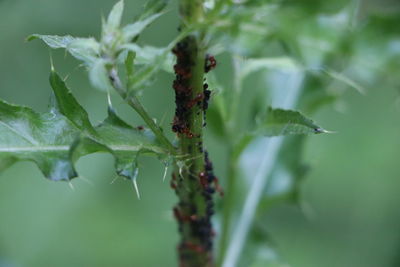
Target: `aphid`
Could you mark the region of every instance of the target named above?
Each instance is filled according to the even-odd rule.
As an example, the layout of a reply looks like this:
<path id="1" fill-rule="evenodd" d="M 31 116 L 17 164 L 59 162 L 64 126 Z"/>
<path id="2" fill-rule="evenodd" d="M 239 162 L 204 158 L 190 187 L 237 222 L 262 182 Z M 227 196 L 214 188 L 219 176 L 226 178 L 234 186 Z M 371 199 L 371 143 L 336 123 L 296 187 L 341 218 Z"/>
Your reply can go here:
<path id="1" fill-rule="evenodd" d="M 192 108 L 194 106 L 199 103 L 202 103 L 200 102 L 204 99 L 204 95 L 203 93 L 199 93 L 195 98 L 189 101 L 186 105 L 188 109 Z"/>
<path id="2" fill-rule="evenodd" d="M 200 184 L 202 185 L 203 189 L 207 187 L 208 185 L 207 178 L 207 174 L 204 172 L 200 172 L 199 174 Z"/>
<path id="3" fill-rule="evenodd" d="M 207 54 L 206 56 L 205 63 L 205 67 L 204 69 L 207 74 L 210 70 L 211 70 L 215 68 L 217 64 L 215 57 L 211 55 Z"/>
<path id="4" fill-rule="evenodd" d="M 189 249 L 190 250 L 194 251 L 198 253 L 202 253 L 204 252 L 204 248 L 203 250 L 202 246 L 195 244 L 191 242 L 187 242 L 183 244 L 185 248 Z"/>
<path id="5" fill-rule="evenodd" d="M 218 178 L 215 177 L 214 181 L 214 185 L 216 190 L 219 194 L 222 198 L 224 195 L 224 193 L 222 187 L 219 185 Z"/>
<path id="6" fill-rule="evenodd" d="M 170 187 L 174 190 L 178 189 L 177 188 L 177 186 L 175 182 L 171 180 L 170 185 Z"/>
<path id="7" fill-rule="evenodd" d="M 211 91 L 206 89 L 203 94 L 204 94 L 203 109 L 204 111 L 208 109 L 208 102 L 210 98 L 211 94 Z"/>

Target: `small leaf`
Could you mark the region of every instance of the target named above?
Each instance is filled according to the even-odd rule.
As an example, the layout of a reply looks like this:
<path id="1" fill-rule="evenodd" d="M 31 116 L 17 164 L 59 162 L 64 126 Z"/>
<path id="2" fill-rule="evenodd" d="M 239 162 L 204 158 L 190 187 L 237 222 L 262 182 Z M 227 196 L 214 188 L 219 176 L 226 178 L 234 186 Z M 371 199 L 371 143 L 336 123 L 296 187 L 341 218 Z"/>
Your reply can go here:
<path id="1" fill-rule="evenodd" d="M 89 117 L 86 111 L 76 100 L 73 96 L 71 92 L 67 87 L 65 83 L 59 76 L 55 71 L 51 71 L 50 78 L 49 77 L 51 87 L 52 87 L 56 100 L 57 107 L 56 107 L 59 112 L 70 120 L 76 127 L 82 131 L 87 131 L 93 134 L 94 130 L 89 120 Z"/>
<path id="2" fill-rule="evenodd" d="M 112 90 L 112 86 L 110 82 L 108 72 L 106 67 L 107 61 L 103 59 L 97 59 L 91 67 L 90 66 L 89 73 L 89 79 L 92 85 L 93 86 L 98 89 L 104 91 L 108 91 Z"/>
<path id="3" fill-rule="evenodd" d="M 111 30 L 116 29 L 120 26 L 121 22 L 122 15 L 124 7 L 124 1 L 122 0 L 115 4 L 110 12 L 107 20 L 106 27 Z"/>
<path id="4" fill-rule="evenodd" d="M 147 17 L 156 13 L 159 13 L 163 11 L 167 5 L 169 1 L 170 0 L 148 0 L 144 6 L 144 10 L 142 14 L 140 16 L 139 20 L 142 20 Z"/>
<path id="5" fill-rule="evenodd" d="M 79 60 L 83 61 L 85 64 L 90 65 L 96 60 L 100 53 L 100 44 L 93 38 L 75 38 L 68 35 L 64 36 L 41 35 L 35 34 L 28 37 L 27 40 L 30 41 L 35 39 L 39 39 L 46 43 L 50 48 L 55 49 L 63 48 L 67 50 L 71 55 Z"/>
<path id="6" fill-rule="evenodd" d="M 34 34 L 29 36 L 28 35 L 27 41 L 35 40 L 36 39 L 40 39 L 44 42 L 51 48 L 55 49 L 62 48 L 67 48 L 67 47 L 71 42 L 75 40 L 75 38 L 69 35 L 65 36 L 50 35 L 46 35 Z"/>
<path id="7" fill-rule="evenodd" d="M 130 51 L 129 51 L 126 57 L 125 62 L 125 66 L 126 72 L 128 76 L 133 74 L 134 72 L 134 62 L 136 58 L 136 52 Z"/>
<path id="8" fill-rule="evenodd" d="M 258 130 L 260 134 L 268 136 L 292 135 L 295 134 L 310 134 L 329 133 L 319 126 L 315 124 L 312 120 L 305 117 L 304 115 L 297 111 L 290 110 L 278 109 L 269 108 L 266 117 L 262 123 L 261 128 Z"/>
<path id="9" fill-rule="evenodd" d="M 153 22 L 159 17 L 163 14 L 162 13 L 158 13 L 153 15 L 152 15 L 147 18 L 143 20 L 140 20 L 132 24 L 129 24 L 125 26 L 122 30 L 123 38 L 125 42 L 129 42 L 135 37 L 140 34 L 143 30 Z"/>
<path id="10" fill-rule="evenodd" d="M 74 57 L 84 62 L 88 65 L 91 65 L 100 55 L 100 44 L 93 38 L 76 38 L 68 44 L 66 48 L 69 53 Z"/>
<path id="11" fill-rule="evenodd" d="M 125 69 L 127 77 L 127 86 L 128 90 L 132 87 L 134 75 L 134 62 L 136 57 L 136 53 L 131 51 L 129 51 L 126 57 L 125 62 Z"/>
<path id="12" fill-rule="evenodd" d="M 141 47 L 134 43 L 131 43 L 120 46 L 120 49 L 125 49 L 136 53 L 135 64 L 140 65 L 156 65 L 158 70 L 160 68 L 167 72 L 173 73 L 173 67 L 175 59 L 171 52 L 165 48 L 160 48 L 148 46 Z"/>

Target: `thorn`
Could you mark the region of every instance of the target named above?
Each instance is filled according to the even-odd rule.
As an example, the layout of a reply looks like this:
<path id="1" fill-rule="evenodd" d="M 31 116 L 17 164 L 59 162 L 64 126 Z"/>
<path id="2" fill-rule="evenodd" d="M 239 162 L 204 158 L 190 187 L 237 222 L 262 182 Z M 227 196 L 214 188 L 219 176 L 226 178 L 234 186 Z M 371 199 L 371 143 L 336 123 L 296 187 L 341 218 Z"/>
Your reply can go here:
<path id="1" fill-rule="evenodd" d="M 75 191 L 75 188 L 70 180 L 69 179 L 68 184 L 72 191 Z"/>
<path id="2" fill-rule="evenodd" d="M 136 179 L 134 179 L 132 180 L 136 193 L 139 200 L 141 199 L 140 194 L 138 188 L 138 187 Z"/>
<path id="3" fill-rule="evenodd" d="M 337 133 L 336 131 L 332 131 L 326 130 L 322 128 L 315 128 L 314 131 L 316 134 L 325 133 L 332 134 Z"/>
<path id="4" fill-rule="evenodd" d="M 109 92 L 107 92 L 107 98 L 108 106 L 112 108 L 113 107 L 112 104 L 111 97 Z"/>
<path id="5" fill-rule="evenodd" d="M 66 82 L 70 75 L 71 74 L 67 74 L 63 80 L 65 82 Z"/>
<path id="6" fill-rule="evenodd" d="M 168 165 L 166 165 L 164 171 L 163 177 L 163 181 L 164 183 L 167 175 L 168 168 Z"/>
<path id="7" fill-rule="evenodd" d="M 109 183 L 112 184 L 119 178 L 119 177 L 117 174 L 114 179 L 113 177 L 113 180 Z"/>
<path id="8" fill-rule="evenodd" d="M 51 71 L 54 72 L 55 70 L 53 62 L 51 50 L 49 51 L 50 63 L 51 67 Z"/>
<path id="9" fill-rule="evenodd" d="M 92 186 L 94 186 L 94 183 L 87 178 L 83 176 L 79 176 L 80 179 L 88 184 Z"/>

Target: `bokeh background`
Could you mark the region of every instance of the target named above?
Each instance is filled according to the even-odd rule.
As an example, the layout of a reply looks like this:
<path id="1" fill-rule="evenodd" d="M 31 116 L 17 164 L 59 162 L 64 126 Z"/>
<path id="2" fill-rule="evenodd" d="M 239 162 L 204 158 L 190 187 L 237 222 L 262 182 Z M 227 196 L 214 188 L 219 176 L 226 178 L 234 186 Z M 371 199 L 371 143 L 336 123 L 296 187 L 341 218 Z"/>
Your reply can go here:
<path id="1" fill-rule="evenodd" d="M 400 103 L 399 94 L 400 76 L 399 72 L 400 52 L 400 5 L 398 1 L 363 1 L 359 16 L 363 26 L 357 42 L 358 57 L 365 60 L 353 66 L 366 92 L 362 96 L 355 90 L 346 90 L 337 104 L 325 106 L 313 117 L 326 128 L 334 130 L 337 134 L 316 136 L 307 141 L 305 160 L 312 168 L 301 187 L 303 203 L 308 204 L 306 213 L 294 205 L 280 204 L 269 210 L 262 219 L 279 254 L 292 267 L 365 267 L 400 266 L 400 166 Z M 78 169 L 83 178 L 72 181 L 73 188 L 67 183 L 57 183 L 45 180 L 34 164 L 28 162 L 18 163 L 0 174 L 0 267 L 41 266 L 176 266 L 175 249 L 178 237 L 171 211 L 176 199 L 167 182 L 162 181 L 164 168 L 156 159 L 142 159 L 139 183 L 142 199 L 137 199 L 131 183 L 120 179 L 115 180 L 112 156 L 105 154 L 86 156 L 78 162 Z M 0 0 L 0 97 L 10 102 L 30 106 L 39 111 L 45 111 L 50 93 L 48 78 L 50 68 L 49 51 L 40 41 L 25 43 L 24 38 L 33 33 L 99 37 L 101 16 L 106 14 L 115 2 L 110 0 Z M 57 70 L 64 76 L 69 76 L 68 84 L 79 101 L 88 111 L 93 122 L 100 122 L 106 115 L 106 96 L 90 87 L 85 71 L 78 67 L 78 63 L 62 51 L 51 51 Z M 170 86 L 173 79 L 171 75 L 160 73 L 159 78 L 144 94 L 143 100 L 153 116 L 168 126 L 173 116 L 173 91 Z M 176 3 L 172 3 L 170 11 L 144 33 L 139 41 L 157 46 L 164 46 L 175 36 L 178 23 Z M 350 1 L 307 1 L 286 1 L 295 15 L 335 14 L 348 5 Z M 209 132 L 207 146 L 214 159 L 216 173 L 224 180 L 226 147 Z M 115 96 L 114 103 L 123 118 L 137 125 L 143 122 Z M 144 1 L 126 0 L 125 21 L 129 22 L 140 11 Z M 218 72 L 229 77 L 230 67 L 220 56 Z"/>

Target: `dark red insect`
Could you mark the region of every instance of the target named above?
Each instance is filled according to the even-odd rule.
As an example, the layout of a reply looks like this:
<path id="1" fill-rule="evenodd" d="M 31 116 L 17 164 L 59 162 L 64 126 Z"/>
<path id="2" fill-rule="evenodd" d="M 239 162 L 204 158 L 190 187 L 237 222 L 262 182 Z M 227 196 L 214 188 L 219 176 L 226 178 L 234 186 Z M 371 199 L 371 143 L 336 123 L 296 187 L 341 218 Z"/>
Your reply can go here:
<path id="1" fill-rule="evenodd" d="M 211 55 L 207 54 L 206 57 L 205 62 L 205 66 L 204 71 L 207 73 L 211 70 L 215 68 L 217 64 L 215 57 Z"/>

